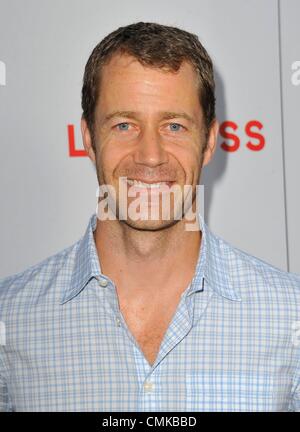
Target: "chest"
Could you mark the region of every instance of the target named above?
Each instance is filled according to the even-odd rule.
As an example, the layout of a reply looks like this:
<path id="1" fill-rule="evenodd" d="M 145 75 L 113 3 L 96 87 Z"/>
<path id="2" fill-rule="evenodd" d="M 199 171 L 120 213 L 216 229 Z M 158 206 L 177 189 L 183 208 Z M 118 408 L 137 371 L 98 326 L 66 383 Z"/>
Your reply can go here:
<path id="1" fill-rule="evenodd" d="M 125 332 L 116 325 L 115 316 L 104 301 L 97 303 L 94 297 L 87 303 L 78 302 L 79 297 L 49 313 L 47 301 L 37 306 L 30 312 L 0 316 L 7 326 L 7 344 L 1 351 L 0 356 L 9 369 L 10 383 L 8 389 L 14 408 L 19 411 L 135 411 L 141 406 L 139 377 L 143 377 L 144 363 L 138 360 L 134 362 L 132 347 Z M 168 361 L 161 361 L 148 379 L 154 383 L 155 398 L 151 398 L 145 393 L 143 409 L 148 412 L 154 409 L 165 411 L 252 411 L 256 410 L 281 411 L 286 409 L 296 383 L 294 379 L 298 370 L 298 352 L 290 342 L 290 326 L 285 319 L 271 321 L 272 326 L 257 325 L 256 316 L 251 315 L 250 325 L 246 326 L 249 313 L 244 308 L 240 314 L 225 309 L 227 302 L 222 307 L 207 307 L 205 315 L 181 341 L 178 337 L 178 330 L 184 326 L 183 320 L 178 320 L 168 339 Z M 160 305 L 154 302 L 152 309 L 129 311 L 127 319 L 134 334 L 149 363 L 154 362 L 162 339 L 173 315 L 163 300 Z M 176 345 L 176 355 L 171 351 Z"/>
<path id="2" fill-rule="evenodd" d="M 121 307 L 121 311 L 128 328 L 135 339 L 148 362 L 152 365 L 156 359 L 160 346 L 167 331 L 174 315 L 178 304 L 178 298 L 170 304 L 152 304 L 148 306 L 132 307 L 134 306 L 125 306 Z"/>

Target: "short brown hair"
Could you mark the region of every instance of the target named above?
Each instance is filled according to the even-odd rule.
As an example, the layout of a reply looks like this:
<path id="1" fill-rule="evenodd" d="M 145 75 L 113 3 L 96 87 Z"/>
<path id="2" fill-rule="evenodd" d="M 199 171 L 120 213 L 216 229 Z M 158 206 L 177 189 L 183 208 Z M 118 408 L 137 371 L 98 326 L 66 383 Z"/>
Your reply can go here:
<path id="1" fill-rule="evenodd" d="M 106 36 L 93 50 L 85 67 L 82 91 L 82 117 L 86 120 L 93 139 L 94 137 L 94 118 L 96 105 L 99 95 L 99 84 L 101 80 L 101 69 L 103 65 L 108 63 L 114 54 L 128 54 L 136 58 L 142 65 L 165 69 L 176 72 L 184 60 L 190 62 L 195 68 L 199 81 L 199 99 L 203 110 L 206 130 L 207 133 L 215 116 L 215 86 L 212 60 L 196 35 L 178 28 L 149 22 L 138 22 L 117 29 Z"/>

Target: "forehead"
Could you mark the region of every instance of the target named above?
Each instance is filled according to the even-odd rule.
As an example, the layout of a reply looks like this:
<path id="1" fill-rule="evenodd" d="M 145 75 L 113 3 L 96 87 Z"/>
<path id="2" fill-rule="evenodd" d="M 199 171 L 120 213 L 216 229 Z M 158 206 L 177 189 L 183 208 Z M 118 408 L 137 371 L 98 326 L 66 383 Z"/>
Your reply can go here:
<path id="1" fill-rule="evenodd" d="M 166 66 L 160 68 L 154 66 L 141 64 L 138 59 L 126 53 L 122 54 L 117 54 L 113 55 L 109 62 L 102 67 L 101 76 L 101 84 L 108 84 L 112 82 L 112 79 L 122 76 L 128 79 L 135 77 L 143 76 L 153 80 L 157 79 L 157 80 L 169 82 L 170 80 L 173 81 L 187 80 L 194 83 L 198 81 L 198 76 L 195 67 L 189 62 L 185 60 L 181 63 L 180 68 L 176 71 L 171 70 Z"/>
<path id="2" fill-rule="evenodd" d="M 166 68 L 159 68 L 141 64 L 137 59 L 127 54 L 115 54 L 106 65 L 102 67 L 100 87 L 100 97 L 99 104 L 103 107 L 108 104 L 120 105 L 126 102 L 126 105 L 150 104 L 152 106 L 159 104 L 161 108 L 168 108 L 161 105 L 178 105 L 178 109 L 181 105 L 192 106 L 199 103 L 198 86 L 198 76 L 194 66 L 187 61 L 182 62 L 177 72 L 171 71 Z"/>

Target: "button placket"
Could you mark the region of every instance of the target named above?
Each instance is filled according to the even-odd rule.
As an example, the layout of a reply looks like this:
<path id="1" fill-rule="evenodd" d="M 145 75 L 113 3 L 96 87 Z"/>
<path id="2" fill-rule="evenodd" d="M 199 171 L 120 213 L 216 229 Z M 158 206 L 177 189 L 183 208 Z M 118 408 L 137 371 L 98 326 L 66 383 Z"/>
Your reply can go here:
<path id="1" fill-rule="evenodd" d="M 153 382 L 149 381 L 145 381 L 144 386 L 143 384 L 144 391 L 148 393 L 148 392 L 152 392 L 154 390 L 154 386 L 155 387 Z"/>

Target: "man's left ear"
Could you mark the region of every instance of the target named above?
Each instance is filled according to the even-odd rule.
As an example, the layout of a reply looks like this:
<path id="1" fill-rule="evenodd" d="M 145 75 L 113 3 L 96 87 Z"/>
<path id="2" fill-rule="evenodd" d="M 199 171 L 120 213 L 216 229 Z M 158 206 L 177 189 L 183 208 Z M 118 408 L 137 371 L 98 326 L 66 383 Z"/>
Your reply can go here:
<path id="1" fill-rule="evenodd" d="M 86 121 L 82 116 L 81 121 L 81 130 L 83 143 L 85 150 L 87 153 L 92 162 L 95 163 L 96 159 L 94 150 L 93 148 L 91 134 Z"/>
<path id="2" fill-rule="evenodd" d="M 202 167 L 208 164 L 211 160 L 216 150 L 217 144 L 217 140 L 219 128 L 219 124 L 217 120 L 215 119 L 214 119 L 210 127 L 208 134 L 207 143 L 207 147 L 204 154 Z"/>

